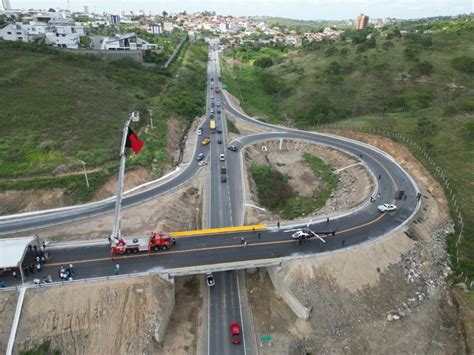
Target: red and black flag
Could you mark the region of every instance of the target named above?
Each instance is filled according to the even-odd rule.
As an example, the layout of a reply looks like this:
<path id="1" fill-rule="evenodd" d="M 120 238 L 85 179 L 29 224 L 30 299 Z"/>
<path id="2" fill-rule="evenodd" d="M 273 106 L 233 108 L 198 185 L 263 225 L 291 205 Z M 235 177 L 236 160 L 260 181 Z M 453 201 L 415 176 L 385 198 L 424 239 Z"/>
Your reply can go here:
<path id="1" fill-rule="evenodd" d="M 129 127 L 128 130 L 127 138 L 126 142 L 125 147 L 131 148 L 137 155 L 144 145 L 143 141 L 139 139 L 135 132 Z"/>

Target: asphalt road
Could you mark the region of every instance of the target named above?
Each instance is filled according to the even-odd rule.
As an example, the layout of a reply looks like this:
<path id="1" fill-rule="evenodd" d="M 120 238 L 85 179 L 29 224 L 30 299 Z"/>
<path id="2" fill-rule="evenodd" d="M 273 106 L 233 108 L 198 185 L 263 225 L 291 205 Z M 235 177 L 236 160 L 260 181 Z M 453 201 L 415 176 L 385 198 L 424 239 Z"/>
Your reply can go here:
<path id="1" fill-rule="evenodd" d="M 209 89 L 208 93 L 209 106 L 214 112 L 217 129 L 223 133 L 211 133 L 211 148 L 209 160 L 210 188 L 210 200 L 208 204 L 209 227 L 214 228 L 235 226 L 231 205 L 232 198 L 231 194 L 230 181 L 222 182 L 221 179 L 224 175 L 227 179 L 228 174 L 222 174 L 221 168 L 227 168 L 226 155 L 226 138 L 227 130 L 225 116 L 216 112 L 220 109 L 216 104 L 222 102 L 222 93 L 216 93 L 211 89 L 222 86 L 218 79 L 220 73 L 217 62 L 217 53 L 210 48 L 209 55 L 211 59 L 208 65 L 208 85 Z M 208 288 L 208 298 L 209 302 L 208 309 L 208 331 L 207 354 L 245 354 L 245 338 L 242 338 L 242 344 L 238 345 L 230 343 L 229 324 L 237 320 L 244 330 L 245 326 L 241 319 L 242 309 L 237 271 L 227 271 L 214 274 L 216 285 Z M 218 143 L 219 138 L 223 143 Z"/>

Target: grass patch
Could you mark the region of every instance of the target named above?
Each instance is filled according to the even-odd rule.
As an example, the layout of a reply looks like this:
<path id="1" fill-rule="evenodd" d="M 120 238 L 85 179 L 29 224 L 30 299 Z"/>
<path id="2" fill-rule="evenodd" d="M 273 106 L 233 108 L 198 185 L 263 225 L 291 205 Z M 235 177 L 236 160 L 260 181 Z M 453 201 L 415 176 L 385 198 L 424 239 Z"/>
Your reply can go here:
<path id="1" fill-rule="evenodd" d="M 21 355 L 61 355 L 61 353 L 59 350 L 51 348 L 51 342 L 49 341 L 45 341 L 39 345 L 26 350 L 22 350 L 18 353 Z"/>
<path id="2" fill-rule="evenodd" d="M 231 133 L 240 134 L 240 132 L 236 126 L 235 125 L 233 121 L 227 118 L 226 119 L 227 128 L 230 134 Z"/>
<path id="3" fill-rule="evenodd" d="M 0 113 L 0 122 L 4 123 L 0 143 L 0 177 L 4 179 L 0 184 L 0 191 L 11 189 L 67 188 L 74 202 L 86 202 L 117 169 L 110 171 L 110 166 L 116 164 L 124 123 L 130 111 L 141 110 L 141 121 L 133 124 L 133 128 L 146 143 L 139 155 L 131 155 L 126 167 L 140 166 L 152 167 L 153 176 L 159 177 L 170 163 L 167 148 L 167 119 L 184 118 L 185 126 L 189 126 L 194 118 L 204 113 L 207 54 L 207 44 L 199 42 L 184 45 L 176 60 L 168 70 L 147 68 L 130 60 L 106 61 L 95 57 L 72 54 L 42 46 L 12 42 L 0 42 L 0 91 L 5 102 L 9 102 Z M 103 169 L 100 173 L 90 174 L 91 188 L 85 191 L 78 176 L 54 177 L 57 169 L 62 173 L 81 171 L 82 167 L 79 159 L 84 160 L 89 168 Z M 154 108 L 154 130 L 144 130 L 149 121 L 147 108 Z M 17 178 L 34 176 L 38 178 L 26 181 Z"/>
<path id="4" fill-rule="evenodd" d="M 304 159 L 305 163 L 310 166 L 314 173 L 324 181 L 324 187 L 314 192 L 313 196 L 301 196 L 296 192 L 294 192 L 288 182 L 289 177 L 282 174 L 277 170 L 267 165 L 252 165 L 250 171 L 257 187 L 257 195 L 260 203 L 271 211 L 279 214 L 286 219 L 292 219 L 310 214 L 317 209 L 323 207 L 333 191 L 336 187 L 339 181 L 338 176 L 332 173 L 331 169 L 319 158 L 310 154 L 305 154 Z"/>

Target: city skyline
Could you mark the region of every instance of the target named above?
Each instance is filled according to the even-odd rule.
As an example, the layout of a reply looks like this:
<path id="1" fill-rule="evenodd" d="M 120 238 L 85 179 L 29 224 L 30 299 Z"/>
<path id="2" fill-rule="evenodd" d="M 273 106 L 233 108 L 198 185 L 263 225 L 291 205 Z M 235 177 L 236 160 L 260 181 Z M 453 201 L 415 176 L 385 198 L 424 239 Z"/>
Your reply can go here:
<path id="1" fill-rule="evenodd" d="M 413 18 L 454 15 L 474 12 L 474 3 L 470 0 L 396 0 L 392 1 L 384 0 L 375 1 L 359 0 L 244 0 L 236 2 L 231 0 L 209 1 L 185 0 L 178 3 L 168 0 L 155 1 L 151 0 L 128 1 L 94 0 L 50 0 L 46 1 L 24 0 L 10 0 L 12 8 L 38 9 L 59 8 L 67 9 L 69 4 L 70 11 L 83 11 L 84 6 L 88 6 L 90 10 L 96 13 L 108 12 L 113 13 L 144 10 L 152 13 L 189 11 L 187 12 L 213 11 L 221 15 L 246 16 L 272 16 L 306 20 L 326 19 L 330 20 L 345 19 L 353 19 L 358 15 L 363 12 L 372 18 L 394 17 L 399 18 Z"/>

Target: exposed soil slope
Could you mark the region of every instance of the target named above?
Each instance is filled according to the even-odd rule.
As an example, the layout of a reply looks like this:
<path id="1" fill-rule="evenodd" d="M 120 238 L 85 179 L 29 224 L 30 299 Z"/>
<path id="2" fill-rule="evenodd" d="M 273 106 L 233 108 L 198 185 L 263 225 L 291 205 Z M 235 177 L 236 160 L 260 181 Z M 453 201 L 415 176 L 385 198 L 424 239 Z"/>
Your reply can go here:
<path id="1" fill-rule="evenodd" d="M 162 337 L 174 305 L 174 285 L 155 276 L 122 279 L 97 283 L 58 286 L 28 290 L 25 298 L 23 311 L 18 330 L 15 347 L 16 351 L 37 345 L 46 340 L 51 340 L 51 348 L 60 350 L 64 354 L 133 354 L 156 353 L 159 341 Z"/>

